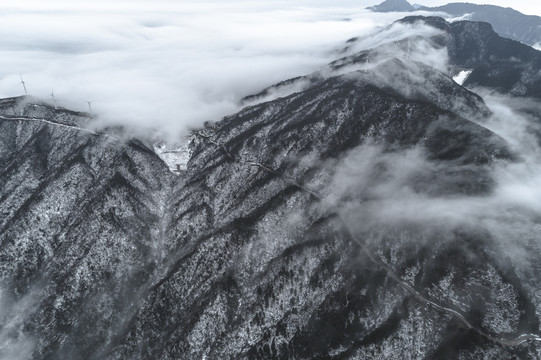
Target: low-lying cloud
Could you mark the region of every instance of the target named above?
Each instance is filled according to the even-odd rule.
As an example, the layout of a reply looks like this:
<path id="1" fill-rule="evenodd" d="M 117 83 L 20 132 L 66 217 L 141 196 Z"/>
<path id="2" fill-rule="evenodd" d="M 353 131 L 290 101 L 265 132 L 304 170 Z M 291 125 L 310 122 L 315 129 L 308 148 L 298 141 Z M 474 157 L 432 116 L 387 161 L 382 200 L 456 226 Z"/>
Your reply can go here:
<path id="1" fill-rule="evenodd" d="M 539 123 L 539 104 L 535 101 L 522 98 L 513 98 L 488 92 L 482 89 L 475 89 L 485 100 L 492 113 L 490 117 L 478 123 L 505 140 L 510 148 L 518 157 L 514 160 L 499 160 L 490 165 L 469 165 L 483 166 L 494 181 L 493 189 L 488 193 L 466 194 L 459 192 L 448 193 L 449 178 L 440 183 L 437 177 L 420 186 L 417 179 L 440 173 L 454 164 L 430 160 L 422 146 L 418 146 L 397 152 L 389 152 L 380 145 L 368 142 L 353 150 L 334 165 L 334 175 L 323 191 L 325 195 L 321 205 L 330 211 L 340 211 L 345 220 L 354 231 L 368 237 L 377 235 L 390 237 L 412 230 L 435 234 L 441 240 L 461 229 L 475 229 L 484 234 L 489 234 L 493 242 L 491 249 L 512 262 L 515 270 L 529 280 L 522 285 L 533 294 L 537 288 L 538 271 L 536 267 L 541 208 L 541 127 Z M 468 173 L 468 169 L 457 167 L 457 175 L 461 180 Z M 410 241 L 422 241 L 423 235 L 413 233 Z"/>
<path id="2" fill-rule="evenodd" d="M 86 102 L 91 102 L 92 110 L 104 124 L 118 124 L 146 130 L 156 129 L 164 133 L 176 135 L 207 120 L 212 121 L 239 110 L 239 99 L 284 79 L 309 73 L 336 58 L 338 51 L 348 38 L 366 33 L 376 27 L 387 25 L 402 14 L 376 14 L 363 9 L 363 4 L 352 0 L 343 0 L 331 3 L 322 1 L 199 1 L 159 1 L 104 2 L 60 1 L 49 3 L 5 1 L 0 9 L 0 49 L 4 55 L 0 61 L 0 98 L 23 94 L 20 78 L 21 73 L 31 96 L 52 100 L 52 92 L 59 105 L 85 111 L 90 110 Z"/>

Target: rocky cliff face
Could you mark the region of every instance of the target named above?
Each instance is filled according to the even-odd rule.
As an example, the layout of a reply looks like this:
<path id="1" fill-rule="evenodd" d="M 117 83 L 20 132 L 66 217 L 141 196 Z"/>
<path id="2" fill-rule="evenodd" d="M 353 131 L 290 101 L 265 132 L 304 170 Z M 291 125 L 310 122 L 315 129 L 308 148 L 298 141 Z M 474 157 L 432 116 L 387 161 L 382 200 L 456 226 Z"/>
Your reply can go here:
<path id="1" fill-rule="evenodd" d="M 302 90 L 266 102 L 255 96 L 243 111 L 194 132 L 186 170 L 174 175 L 144 140 L 122 138 L 118 131 L 85 131 L 89 115 L 55 108 L 25 97 L 0 101 L 0 286 L 0 357 L 47 359 L 223 359 L 494 358 L 541 357 L 538 313 L 539 264 L 535 256 L 538 246 L 531 225 L 514 239 L 522 255 L 506 253 L 506 248 L 485 225 L 459 219 L 447 204 L 482 204 L 498 190 L 495 172 L 501 165 L 522 162 L 521 156 L 508 142 L 482 124 L 493 115 L 483 99 L 427 65 L 406 58 L 383 60 L 371 69 L 354 70 L 345 66 L 369 55 L 364 52 L 329 66 L 335 70 L 306 77 Z"/>

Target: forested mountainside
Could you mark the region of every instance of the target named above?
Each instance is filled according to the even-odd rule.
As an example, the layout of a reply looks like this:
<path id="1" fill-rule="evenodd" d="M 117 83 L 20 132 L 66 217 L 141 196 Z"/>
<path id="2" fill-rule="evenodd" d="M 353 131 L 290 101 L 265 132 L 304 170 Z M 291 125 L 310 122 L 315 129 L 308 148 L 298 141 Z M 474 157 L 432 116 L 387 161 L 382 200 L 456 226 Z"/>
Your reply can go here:
<path id="1" fill-rule="evenodd" d="M 172 172 L 153 149 L 150 139 L 126 138 L 119 129 L 87 130 L 92 116 L 51 106 L 27 96 L 0 101 L 0 224 L 0 358 L 65 359 L 329 359 L 538 358 L 541 354 L 539 322 L 541 269 L 538 238 L 539 218 L 525 203 L 500 201 L 502 170 L 528 164 L 525 152 L 492 125 L 497 111 L 476 90 L 479 86 L 511 96 L 539 97 L 539 52 L 497 36 L 486 24 L 466 22 L 450 24 L 441 19 L 415 17 L 397 23 L 404 26 L 427 26 L 441 30 L 432 38 L 410 38 L 349 54 L 314 74 L 282 83 L 244 100 L 250 105 L 237 113 L 192 132 L 187 170 Z M 410 54 L 416 43 L 447 51 L 449 72 L 442 72 Z M 517 114 L 531 120 L 533 137 L 539 115 L 523 102 Z M 461 86 L 451 77 L 464 70 L 473 71 Z"/>

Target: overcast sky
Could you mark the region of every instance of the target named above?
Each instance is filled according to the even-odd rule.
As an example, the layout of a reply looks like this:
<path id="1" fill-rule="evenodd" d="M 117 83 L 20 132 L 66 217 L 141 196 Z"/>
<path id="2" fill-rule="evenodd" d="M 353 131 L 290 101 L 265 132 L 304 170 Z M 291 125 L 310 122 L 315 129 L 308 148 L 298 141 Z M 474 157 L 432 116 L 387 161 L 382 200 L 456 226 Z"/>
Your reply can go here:
<path id="1" fill-rule="evenodd" d="M 127 5 L 131 8 L 153 7 L 159 2 L 163 3 L 167 2 L 178 7 L 182 6 L 183 1 L 175 0 L 111 0 L 107 1 L 103 0 L 96 0 L 92 1 L 82 0 L 45 1 L 29 0 L 2 0 L 2 6 L 10 6 L 23 7 L 36 9 L 71 8 L 117 8 L 124 9 Z M 466 2 L 480 4 L 490 4 L 505 7 L 511 7 L 526 14 L 541 16 L 541 2 L 533 0 L 515 0 L 511 2 L 507 0 L 470 0 L 466 1 L 462 0 L 458 1 L 436 0 L 409 0 L 410 3 L 416 3 L 428 6 L 437 6 L 446 4 L 452 2 Z M 352 6 L 369 6 L 381 3 L 384 0 L 367 0 L 345 1 L 338 0 L 334 1 L 328 0 L 298 0 L 288 2 L 293 5 L 297 4 L 312 6 L 320 6 L 326 3 L 329 5 L 340 3 L 348 3 Z M 244 2 L 247 3 L 263 2 L 263 0 L 222 0 L 223 4 Z M 278 0 L 274 2 L 282 5 L 287 2 Z M 206 2 L 212 2 L 212 0 L 200 0 L 199 3 Z M 273 3 L 269 1 L 269 7 Z"/>
<path id="2" fill-rule="evenodd" d="M 48 1 L 1 0 L 0 8 L 0 98 L 23 94 L 19 73 L 23 76 L 31 95 L 50 99 L 53 91 L 60 105 L 80 110 L 88 110 L 87 101 L 92 101 L 92 110 L 108 123 L 130 124 L 141 129 L 156 128 L 168 134 L 178 134 L 207 120 L 214 121 L 239 110 L 239 99 L 284 79 L 309 73 L 338 57 L 337 52 L 350 37 L 366 34 L 403 16 L 403 14 L 375 14 L 363 8 L 381 1 L 361 0 L 247 0 L 225 1 L 212 0 Z"/>

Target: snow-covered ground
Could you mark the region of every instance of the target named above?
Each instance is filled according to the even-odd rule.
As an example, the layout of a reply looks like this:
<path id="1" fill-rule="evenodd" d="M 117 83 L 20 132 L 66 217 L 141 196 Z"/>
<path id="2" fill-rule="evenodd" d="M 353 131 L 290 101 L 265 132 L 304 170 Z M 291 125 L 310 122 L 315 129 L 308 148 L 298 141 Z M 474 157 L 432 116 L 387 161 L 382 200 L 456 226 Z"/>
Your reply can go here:
<path id="1" fill-rule="evenodd" d="M 453 77 L 453 80 L 460 85 L 463 85 L 472 72 L 472 70 L 464 70 L 460 72 L 460 73 Z"/>
<path id="2" fill-rule="evenodd" d="M 187 169 L 187 165 L 192 155 L 192 151 L 190 147 L 192 141 L 186 138 L 186 141 L 179 145 L 169 146 L 164 143 L 160 143 L 154 144 L 153 148 L 155 153 L 162 159 L 173 173 L 178 173 Z"/>

